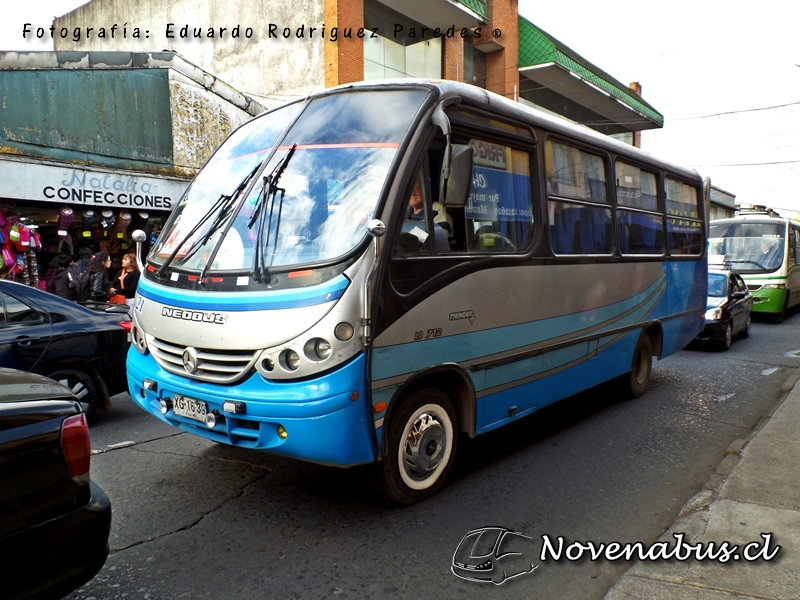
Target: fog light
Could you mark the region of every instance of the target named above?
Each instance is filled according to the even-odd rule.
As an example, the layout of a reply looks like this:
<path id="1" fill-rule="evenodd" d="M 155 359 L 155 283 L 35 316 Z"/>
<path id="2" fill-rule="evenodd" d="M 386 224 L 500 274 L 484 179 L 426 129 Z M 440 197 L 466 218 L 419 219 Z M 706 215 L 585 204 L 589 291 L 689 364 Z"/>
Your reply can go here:
<path id="1" fill-rule="evenodd" d="M 162 414 L 166 414 L 170 409 L 172 404 L 171 401 L 165 399 L 161 399 L 159 403 L 160 411 Z"/>
<path id="2" fill-rule="evenodd" d="M 286 439 L 288 437 L 288 433 L 282 425 L 279 425 L 277 429 L 278 436 L 282 439 Z"/>
<path id="3" fill-rule="evenodd" d="M 158 390 L 158 386 L 157 382 L 149 379 L 144 379 L 142 384 L 145 389 L 151 391 L 155 392 Z"/>
<path id="4" fill-rule="evenodd" d="M 205 418 L 205 423 L 209 429 L 211 429 L 215 427 L 217 422 L 216 415 L 212 412 L 208 412 Z"/>

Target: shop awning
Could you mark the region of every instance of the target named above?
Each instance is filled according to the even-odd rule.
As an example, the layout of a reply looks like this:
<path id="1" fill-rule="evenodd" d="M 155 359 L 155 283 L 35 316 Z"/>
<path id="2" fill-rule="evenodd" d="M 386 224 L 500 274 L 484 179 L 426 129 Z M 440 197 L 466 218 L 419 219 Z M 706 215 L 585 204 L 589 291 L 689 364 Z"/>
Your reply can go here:
<path id="1" fill-rule="evenodd" d="M 557 98 L 567 99 L 578 108 L 579 117 L 572 115 L 573 119 L 595 129 L 615 133 L 661 128 L 663 124 L 663 116 L 631 89 L 587 61 L 572 50 L 521 16 L 519 20 L 520 36 L 519 65 L 520 79 L 520 95 L 527 100 L 545 107 Z"/>

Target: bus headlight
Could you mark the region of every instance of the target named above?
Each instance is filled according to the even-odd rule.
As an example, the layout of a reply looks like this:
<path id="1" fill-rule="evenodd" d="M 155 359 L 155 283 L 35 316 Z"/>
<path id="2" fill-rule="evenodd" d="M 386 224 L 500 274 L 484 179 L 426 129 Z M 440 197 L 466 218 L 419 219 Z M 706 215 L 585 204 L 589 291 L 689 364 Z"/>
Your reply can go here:
<path id="1" fill-rule="evenodd" d="M 133 345 L 140 353 L 145 354 L 147 353 L 147 345 L 144 331 L 140 328 L 133 324 L 131 333 L 132 341 Z"/>
<path id="2" fill-rule="evenodd" d="M 323 361 L 329 358 L 332 353 L 332 346 L 328 341 L 322 338 L 314 338 L 307 341 L 304 347 L 304 353 L 309 360 L 314 362 Z"/>
<path id="3" fill-rule="evenodd" d="M 319 339 L 315 345 L 315 352 L 320 360 L 324 360 L 330 357 L 332 350 L 331 344 L 327 340 Z"/>
<path id="4" fill-rule="evenodd" d="M 707 310 L 705 313 L 705 320 L 712 321 L 721 319 L 722 313 L 722 307 L 718 307 L 713 309 Z"/>
<path id="5" fill-rule="evenodd" d="M 774 284 L 766 284 L 762 286 L 762 289 L 785 289 L 786 285 L 783 283 L 776 283 Z"/>
<path id="6" fill-rule="evenodd" d="M 300 358 L 298 354 L 293 350 L 289 349 L 282 352 L 281 355 L 281 361 L 282 365 L 286 370 L 293 371 L 297 370 L 299 366 L 300 362 Z"/>

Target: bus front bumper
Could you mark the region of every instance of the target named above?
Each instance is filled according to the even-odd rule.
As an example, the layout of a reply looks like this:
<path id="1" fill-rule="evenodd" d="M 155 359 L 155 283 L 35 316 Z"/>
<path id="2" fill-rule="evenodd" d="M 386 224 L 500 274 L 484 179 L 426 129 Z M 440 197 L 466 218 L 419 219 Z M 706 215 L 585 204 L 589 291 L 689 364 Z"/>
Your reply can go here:
<path id="1" fill-rule="evenodd" d="M 784 309 L 786 294 L 786 290 L 778 288 L 763 288 L 751 292 L 753 299 L 753 311 L 765 313 L 779 313 Z"/>
<path id="2" fill-rule="evenodd" d="M 170 373 L 161 368 L 150 355 L 144 356 L 132 347 L 128 357 L 127 372 L 130 395 L 140 407 L 172 426 L 219 443 L 267 451 L 274 454 L 326 465 L 345 467 L 372 462 L 376 459 L 374 436 L 366 408 L 365 358 L 362 354 L 329 374 L 299 382 L 267 382 L 257 373 L 237 385 L 226 386 L 196 381 Z M 198 420 L 174 414 L 174 402 L 177 396 L 204 403 L 206 414 L 214 414 L 214 425 L 210 428 L 207 420 Z M 223 410 L 226 402 L 233 402 L 237 412 Z M 167 411 L 162 413 L 162 399 Z M 151 389 L 144 388 L 145 379 Z"/>

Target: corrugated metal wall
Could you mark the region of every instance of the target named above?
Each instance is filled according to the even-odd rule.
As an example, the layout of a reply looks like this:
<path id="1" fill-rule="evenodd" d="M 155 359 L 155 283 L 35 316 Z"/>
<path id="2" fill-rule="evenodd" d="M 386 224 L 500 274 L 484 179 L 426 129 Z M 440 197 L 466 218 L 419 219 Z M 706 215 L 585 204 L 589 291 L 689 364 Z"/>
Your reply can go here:
<path id="1" fill-rule="evenodd" d="M 114 167 L 130 167 L 160 170 L 173 168 L 173 152 L 169 78 L 168 69 L 88 69 L 84 70 L 2 70 L 0 76 L 0 151 L 54 159 L 78 161 Z"/>

